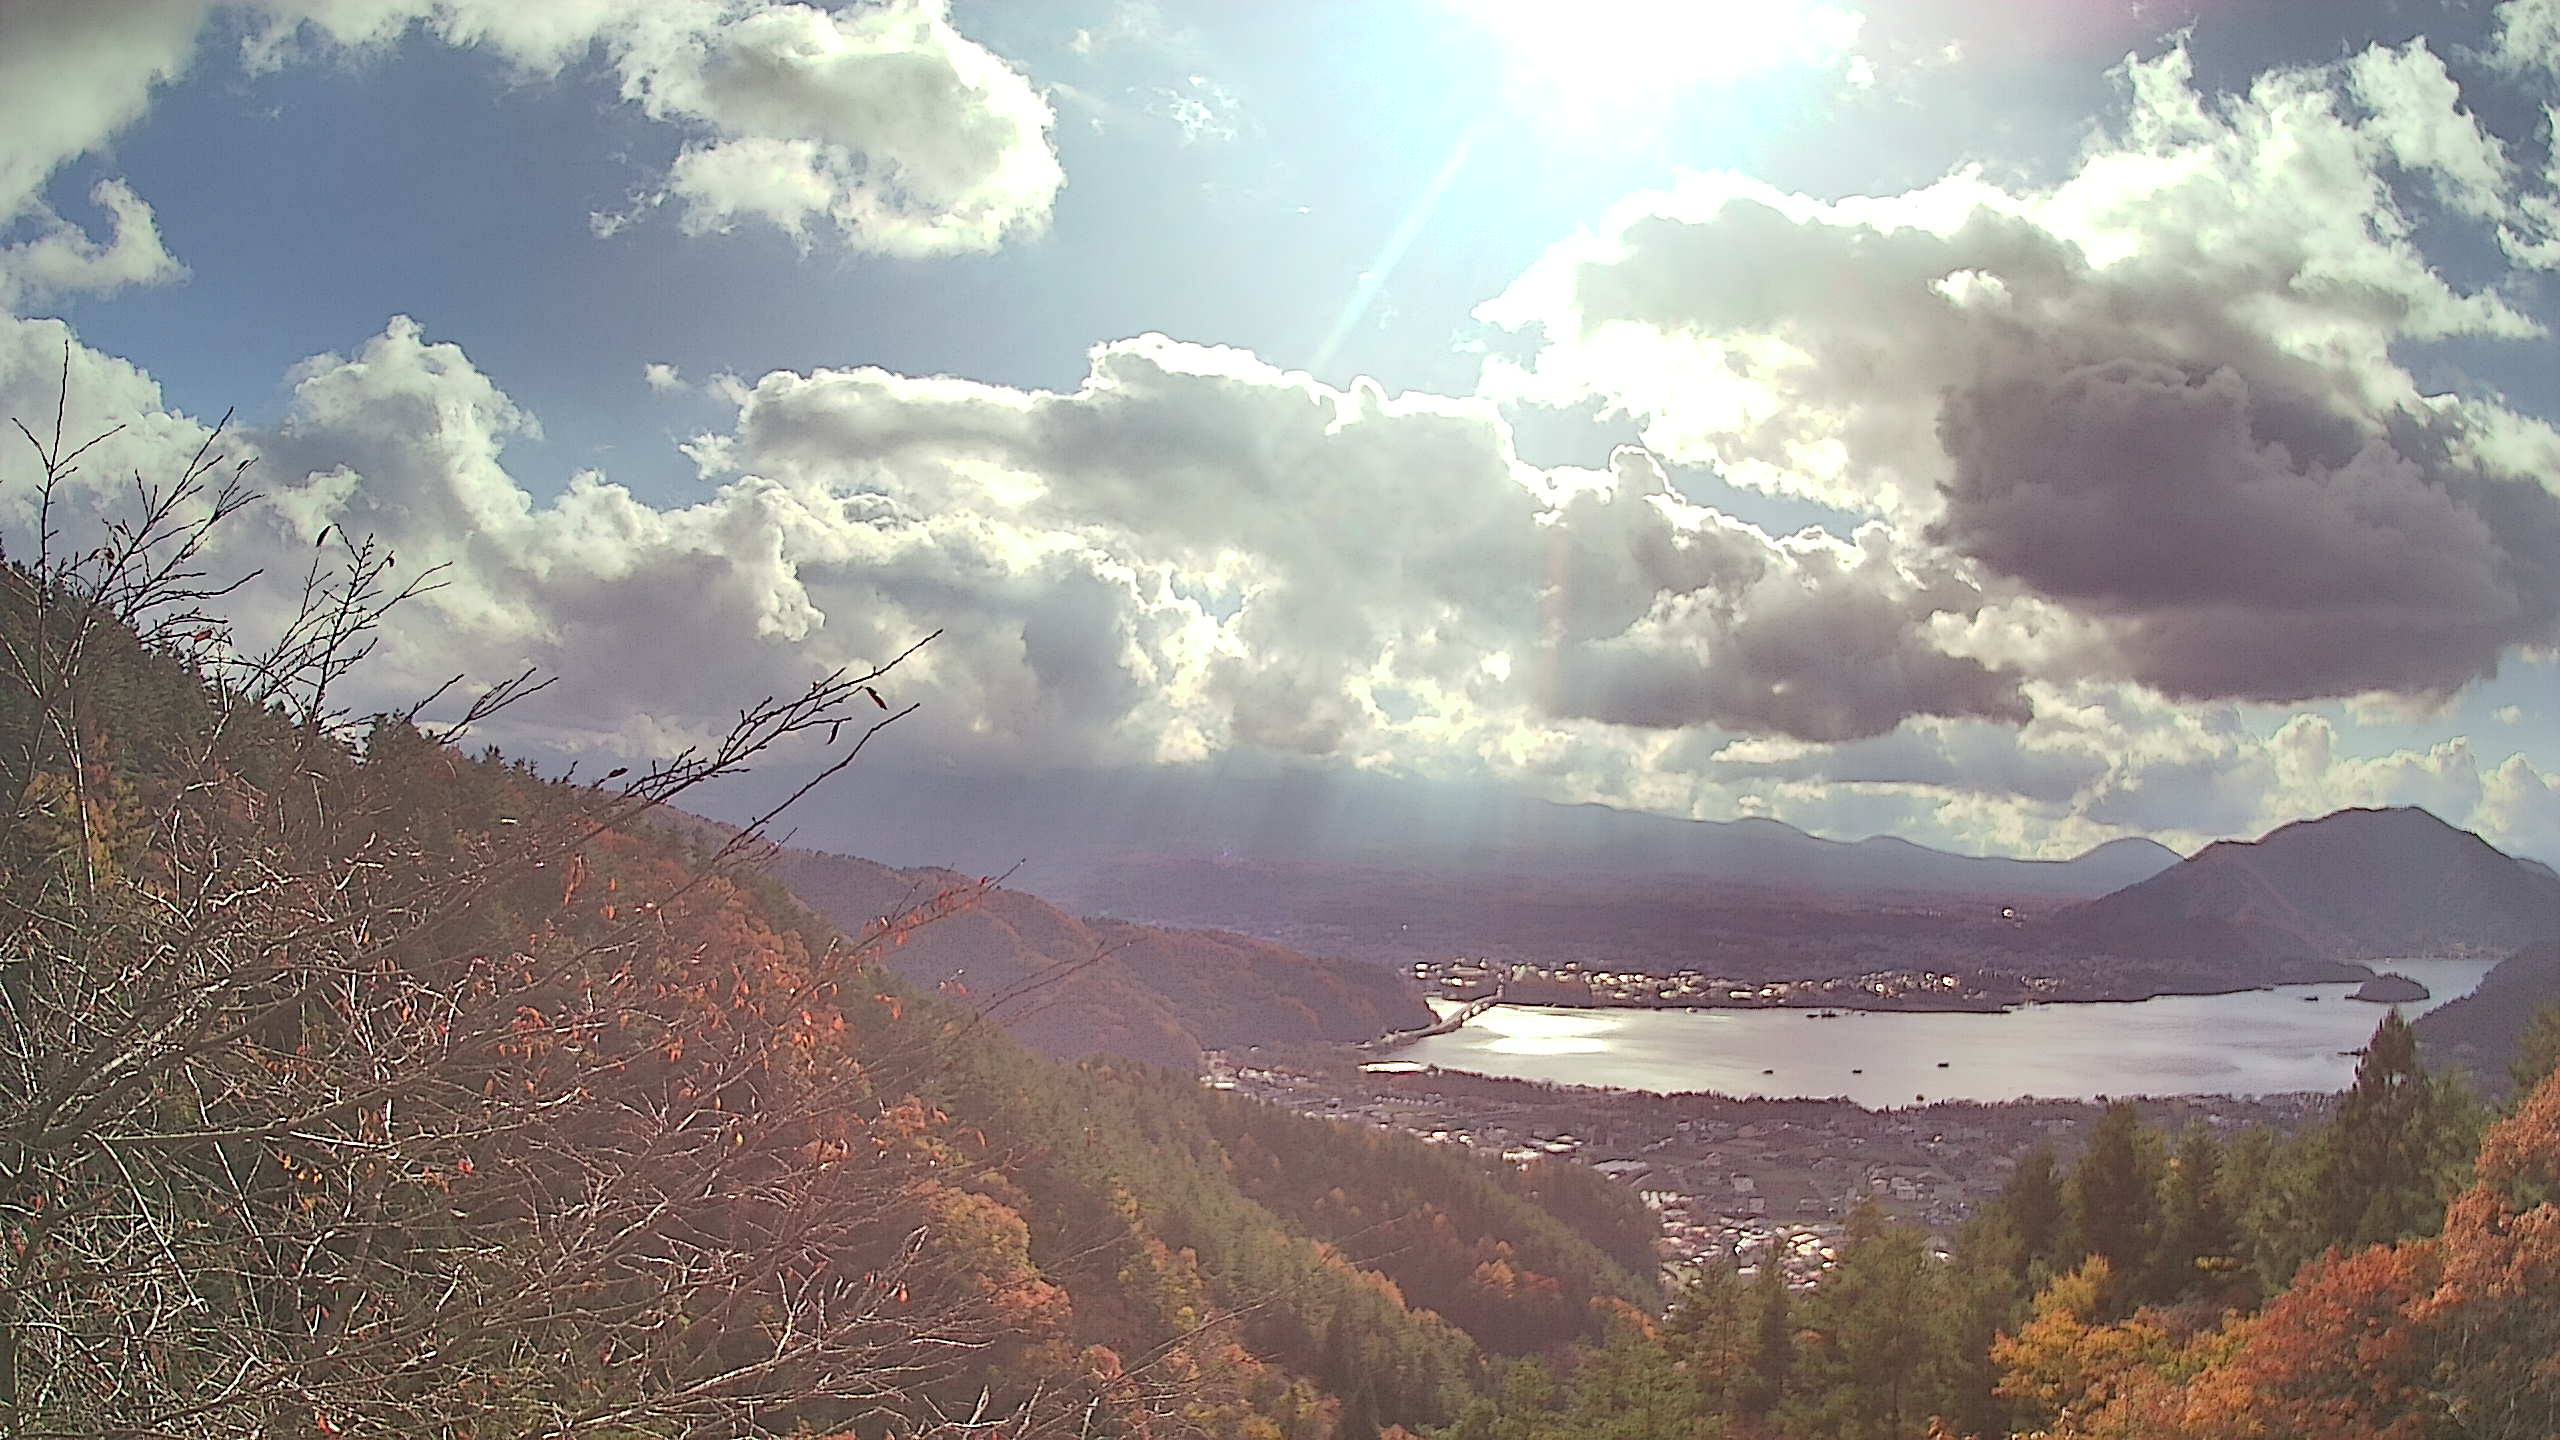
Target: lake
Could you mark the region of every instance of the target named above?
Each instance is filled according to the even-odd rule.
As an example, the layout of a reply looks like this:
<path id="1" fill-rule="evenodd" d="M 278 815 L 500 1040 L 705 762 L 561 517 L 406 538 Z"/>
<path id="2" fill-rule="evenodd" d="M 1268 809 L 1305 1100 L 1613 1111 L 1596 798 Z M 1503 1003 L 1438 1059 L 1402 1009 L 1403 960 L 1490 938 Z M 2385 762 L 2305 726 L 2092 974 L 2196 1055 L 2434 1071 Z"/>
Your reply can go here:
<path id="1" fill-rule="evenodd" d="M 2001 1013 L 1848 1012 L 1826 1020 L 1801 1010 L 1653 1010 L 1496 1006 L 1457 1032 L 1403 1046 L 1392 1058 L 1497 1076 L 1658 1091 L 1710 1090 L 1738 1096 L 1844 1097 L 1875 1109 L 1930 1101 L 2189 1094 L 2253 1095 L 2342 1089 L 2351 1081 L 2359 1048 L 2388 1007 L 2347 999 L 2356 986 L 2338 982 L 2214 996 L 2168 996 L 2135 1002 L 2040 1004 Z M 2426 984 L 2432 998 L 2398 1007 L 2409 1019 L 2474 989 L 2494 961 L 2400 960 L 2375 964 Z"/>

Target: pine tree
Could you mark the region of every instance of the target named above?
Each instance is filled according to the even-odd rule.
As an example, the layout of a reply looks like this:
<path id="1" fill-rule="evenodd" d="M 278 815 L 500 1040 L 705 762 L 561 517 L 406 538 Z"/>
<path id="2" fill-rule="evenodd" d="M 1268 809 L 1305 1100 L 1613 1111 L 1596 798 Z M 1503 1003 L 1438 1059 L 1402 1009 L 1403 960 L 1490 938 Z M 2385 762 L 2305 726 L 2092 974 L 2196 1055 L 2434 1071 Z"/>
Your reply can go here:
<path id="1" fill-rule="evenodd" d="M 1943 1418 L 1956 1435 L 2005 1434 L 2008 1407 L 1997 1393 L 1999 1374 L 1991 1350 L 1999 1335 L 2015 1329 L 2025 1316 L 2027 1294 L 2018 1277 L 2027 1269 L 2013 1226 L 1998 1206 L 1974 1218 L 1957 1234 L 1942 1282 L 1945 1293 L 1942 1342 L 1947 1407 Z"/>
<path id="2" fill-rule="evenodd" d="M 2334 1247 L 2354 1248 L 2434 1232 L 2481 1132 L 2481 1110 L 2457 1083 L 2429 1075 L 2420 1062 L 2414 1033 L 2396 1011 L 2385 1015 L 2365 1048 L 2355 1079 L 2330 1121 L 2285 1149 L 2268 1168 L 2260 1198 L 2247 1215 L 2246 1233 L 2261 1279 L 2270 1289 L 2285 1287 L 2303 1263 Z"/>
<path id="3" fill-rule="evenodd" d="M 1753 1347 L 1748 1294 L 1730 1256 L 1714 1256 L 1691 1266 L 1661 1327 L 1662 1345 L 1692 1378 L 1708 1411 L 1718 1414 L 1733 1413 L 1749 1383 Z"/>
<path id="4" fill-rule="evenodd" d="M 2329 1176 L 2330 1234 L 2337 1242 L 2352 1245 L 2377 1243 L 2436 1230 L 2462 1161 L 2475 1147 L 2479 1124 L 2467 1097 L 2450 1085 L 2431 1078 L 2420 1063 L 2415 1034 L 2395 1009 L 2385 1015 L 2370 1038 L 2352 1086 L 2341 1100 L 2332 1129 L 2334 1167 Z"/>
<path id="5" fill-rule="evenodd" d="M 1784 1397 L 1792 1373 L 1796 1340 L 1792 1312 L 1792 1298 L 1775 1247 L 1762 1261 L 1749 1298 L 1754 1332 L 1750 1381 L 1740 1397 L 1742 1413 L 1756 1420 L 1771 1414 Z"/>
<path id="6" fill-rule="evenodd" d="M 2515 1103 L 2520 1105 L 2543 1081 L 2560 1068 L 2560 1002 L 2547 1003 L 2538 1009 L 2517 1041 L 2509 1066 L 2509 1078 L 2513 1088 Z"/>
<path id="7" fill-rule="evenodd" d="M 2020 1276 L 2023 1281 L 2026 1267 L 2040 1261 L 2050 1265 L 2056 1260 L 2066 1217 L 2063 1191 L 2054 1156 L 2049 1148 L 2039 1145 L 2020 1159 L 2002 1198 L 2008 1220 L 2019 1242 Z"/>
<path id="8" fill-rule="evenodd" d="M 2227 1288 L 2241 1246 L 2237 1228 L 2222 1197 L 2222 1148 L 2211 1132 L 2199 1126 L 2188 1129 L 2171 1161 L 2163 1190 L 2161 1241 L 2144 1287 L 2150 1299 L 2168 1301 Z"/>
<path id="9" fill-rule="evenodd" d="M 1572 1383 L 1561 1433 L 1576 1440 L 1707 1440 L 1724 1432 L 1721 1420 L 1710 1414 L 1695 1379 L 1681 1369 L 1666 1346 L 1632 1322 L 1616 1325 L 1606 1343 L 1586 1356 Z"/>
<path id="10" fill-rule="evenodd" d="M 1903 1440 L 1945 1407 L 1938 1345 L 1940 1298 L 1923 1231 L 1893 1222 L 1870 1200 L 1853 1211 L 1839 1259 L 1814 1290 L 1809 1307 L 1814 1342 L 1802 1354 L 1800 1382 L 1788 1408 L 1788 1429 L 1850 1440 Z"/>
<path id="11" fill-rule="evenodd" d="M 2104 1113 L 2066 1188 L 2073 1258 L 2094 1255 L 2105 1258 L 2118 1276 L 2137 1275 L 2152 1257 L 2159 1230 L 2157 1138 L 2146 1131 L 2133 1105 L 2118 1101 Z"/>

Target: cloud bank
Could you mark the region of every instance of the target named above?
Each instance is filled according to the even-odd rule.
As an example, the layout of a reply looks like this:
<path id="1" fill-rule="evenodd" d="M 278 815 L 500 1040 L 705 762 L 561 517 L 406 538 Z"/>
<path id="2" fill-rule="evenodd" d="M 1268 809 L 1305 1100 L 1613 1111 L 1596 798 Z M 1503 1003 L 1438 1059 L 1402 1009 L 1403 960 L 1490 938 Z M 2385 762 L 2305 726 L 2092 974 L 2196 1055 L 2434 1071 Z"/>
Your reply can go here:
<path id="1" fill-rule="evenodd" d="M 1495 363 L 1488 384 L 1518 400 L 1602 404 L 1639 421 L 1648 445 L 1742 483 L 1880 517 L 1984 587 L 1980 643 L 2043 676 L 2123 678 L 2177 698 L 2288 702 L 2377 691 L 2443 696 L 2492 673 L 2515 648 L 2549 646 L 2560 611 L 2560 504 L 2547 486 L 2553 433 L 2489 397 L 2424 394 L 2396 352 L 2425 341 L 2543 339 L 2543 328 L 2497 285 L 2459 285 L 2418 246 L 2408 195 L 2414 187 L 2511 241 L 2540 225 L 2503 146 L 2461 111 L 2440 61 L 2419 46 L 2370 51 L 2337 69 L 2262 75 L 2248 95 L 2213 105 L 2195 91 L 2185 50 L 2125 67 L 2128 117 L 2051 190 L 2005 189 L 1970 171 L 1909 194 L 1825 203 L 1722 175 L 1635 200 L 1597 232 L 1558 247 L 1481 314 L 1536 341 L 1526 364 Z"/>
<path id="2" fill-rule="evenodd" d="M 2354 755 L 2330 718 L 2265 707 L 2383 695 L 2425 707 L 2552 647 L 2560 608 L 2560 436 L 2486 392 L 2430 393 L 2407 358 L 2414 346 L 2544 340 L 2515 283 L 2556 241 L 2546 132 L 2501 138 L 2474 119 L 2445 60 L 2415 44 L 2263 77 L 2237 98 L 2202 94 L 2182 48 L 2123 68 L 2123 115 L 2049 186 L 1962 172 L 1904 194 L 1823 201 L 1734 176 L 1692 176 L 1554 247 L 1481 313 L 1516 344 L 1471 397 L 1331 387 L 1242 351 L 1148 335 L 1096 345 L 1076 386 L 1046 391 L 850 368 L 713 381 L 735 416 L 688 442 L 699 493 L 657 504 L 592 471 L 538 486 L 509 468 L 509 447 L 537 424 L 458 343 L 407 317 L 291 373 L 283 415 L 238 437 L 272 499 L 228 539 L 227 563 L 291 574 L 324 526 L 384 536 L 408 562 L 452 567 L 390 637 L 374 680 L 383 699 L 532 666 L 564 678 L 513 723 L 552 752 L 625 756 L 688 744 L 750 699 L 943 633 L 898 684 L 941 723 L 912 742 L 949 761 L 1020 768 L 1181 764 L 1244 753 L 1529 784 L 1554 795 L 1698 814 L 1775 813 L 1819 829 L 2048 852 L 2139 829 L 2198 839 L 2345 802 L 2421 801 L 2506 839 L 2560 845 L 2560 789 L 2521 755 L 2494 762 L 2467 742 Z M 256 63 L 291 64 L 425 34 L 545 77 L 601 62 L 628 101 L 684 138 L 632 216 L 664 204 L 695 230 L 752 222 L 883 254 L 985 249 L 1041 223 L 1059 182 L 1039 93 L 919 0 L 832 13 L 804 6 L 271 0 L 229 12 Z M 204 436 L 134 367 L 25 312 L 38 298 L 176 278 L 145 201 L 111 179 L 95 192 L 104 239 L 41 208 L 44 178 L 129 125 L 209 33 L 207 4 L 145 4 L 112 36 L 80 5 L 13 7 L 0 26 L 62 46 L 66 112 L 0 142 L 0 203 L 17 205 L 0 287 L 0 411 L 45 415 L 68 342 L 76 429 L 129 423 L 88 468 L 97 506 L 129 470 L 160 473 Z M 1514 407 L 1595 403 L 1635 420 L 1644 442 L 1594 469 L 1524 462 L 1505 417 Z M 1846 513 L 1837 527 L 1781 535 L 1696 499 L 1695 470 Z M 2512 10 L 2498 74 L 2542 63 L 2530 11 Z M 2424 240 L 2452 224 L 2502 271 L 2441 265 Z M 0 481 L 0 534 L 26 534 L 25 487 Z M 673 366 L 648 366 L 646 387 L 698 405 Z"/>

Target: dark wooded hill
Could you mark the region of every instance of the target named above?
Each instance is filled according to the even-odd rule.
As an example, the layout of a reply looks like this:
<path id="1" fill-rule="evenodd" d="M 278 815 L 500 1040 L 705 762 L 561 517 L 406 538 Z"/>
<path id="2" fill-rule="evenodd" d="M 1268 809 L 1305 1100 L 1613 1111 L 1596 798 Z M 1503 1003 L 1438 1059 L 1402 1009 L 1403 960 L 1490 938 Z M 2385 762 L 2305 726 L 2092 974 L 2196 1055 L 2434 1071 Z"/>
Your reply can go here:
<path id="1" fill-rule="evenodd" d="M 2432 1067 L 2463 1069 L 2488 1090 L 2504 1089 L 2509 1082 L 2508 1063 L 2528 1023 L 2541 1007 L 2560 1002 L 2560 941 L 2522 949 L 2493 968 L 2475 991 L 2419 1018 L 2413 1025 Z"/>
<path id="2" fill-rule="evenodd" d="M 2255 842 L 2220 841 L 2167 871 L 2062 913 L 2054 922 L 2065 930 L 2111 946 L 2367 960 L 2398 956 L 2502 953 L 2560 937 L 2560 881 L 2547 868 L 2517 859 L 2419 808 L 2349 809 L 2281 827 Z"/>
<path id="3" fill-rule="evenodd" d="M 974 894 L 965 906 L 919 930 L 883 958 L 892 971 L 966 1002 L 987 1003 L 1025 985 L 1039 986 L 993 1012 L 1023 1041 L 1064 1059 L 1109 1053 L 1196 1071 L 1202 1050 L 1313 1040 L 1362 1040 L 1392 1029 L 1426 1026 L 1435 1018 L 1403 976 L 1373 965 L 1305 954 L 1282 945 L 1216 930 L 1163 928 L 1105 919 L 1079 919 L 1028 893 L 998 888 Z M 977 889 L 974 879 L 938 869 L 900 870 L 854 857 L 784 848 L 764 868 L 809 906 L 850 933 L 948 891 Z"/>

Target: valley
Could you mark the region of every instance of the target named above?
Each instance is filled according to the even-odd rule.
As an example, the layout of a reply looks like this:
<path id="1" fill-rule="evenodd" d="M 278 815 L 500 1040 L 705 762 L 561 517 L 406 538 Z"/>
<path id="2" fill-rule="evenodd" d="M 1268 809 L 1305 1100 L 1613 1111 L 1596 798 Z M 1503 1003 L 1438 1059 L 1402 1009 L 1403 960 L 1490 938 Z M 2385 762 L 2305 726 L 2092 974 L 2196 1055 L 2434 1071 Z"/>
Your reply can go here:
<path id="1" fill-rule="evenodd" d="M 1664 1222 L 1660 1250 L 1667 1263 L 1729 1254 L 1783 1265 L 1800 1281 L 1816 1273 L 1842 1238 L 1846 1216 L 1866 1201 L 1945 1238 L 2008 1183 L 2021 1156 L 2039 1147 L 2074 1154 L 2107 1106 L 2086 1099 L 2046 1098 L 1991 1104 L 1955 1101 L 1885 1110 L 1825 1099 L 1741 1097 L 1704 1091 L 1657 1092 L 1487 1076 L 1404 1061 L 1360 1065 L 1318 1050 L 1211 1056 L 1207 1084 L 1329 1122 L 1409 1135 L 1517 1163 L 1552 1156 L 1590 1165 L 1636 1191 Z M 2222 1135 L 2255 1126 L 2292 1134 L 2329 1113 L 2330 1095 L 2154 1097 L 2136 1102 L 2146 1121 L 2175 1133 L 2194 1123 Z"/>

